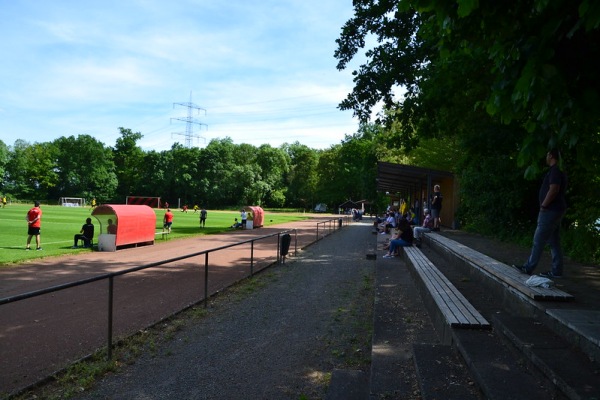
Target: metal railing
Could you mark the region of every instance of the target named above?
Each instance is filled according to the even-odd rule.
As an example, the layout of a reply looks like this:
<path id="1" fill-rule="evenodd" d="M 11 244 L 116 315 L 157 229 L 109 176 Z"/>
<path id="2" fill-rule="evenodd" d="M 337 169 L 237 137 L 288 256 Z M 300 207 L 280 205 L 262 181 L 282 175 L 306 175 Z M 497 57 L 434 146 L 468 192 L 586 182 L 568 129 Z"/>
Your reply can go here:
<path id="1" fill-rule="evenodd" d="M 350 216 L 343 216 L 345 217 L 340 217 L 324 221 L 318 222 L 316 232 L 316 241 L 320 240 L 337 230 L 342 228 L 344 223 L 345 218 L 345 224 L 348 225 L 350 220 Z M 321 225 L 321 230 L 319 229 Z"/>
<path id="2" fill-rule="evenodd" d="M 113 311 L 114 295 L 114 278 L 120 276 L 143 270 L 157 267 L 187 259 L 204 255 L 204 297 L 202 300 L 207 308 L 209 273 L 209 255 L 216 252 L 238 246 L 250 243 L 250 271 L 248 276 L 254 276 L 254 244 L 256 242 L 277 236 L 277 263 L 281 263 L 282 258 L 280 254 L 281 236 L 287 233 L 293 232 L 294 238 L 294 255 L 297 255 L 297 229 L 292 229 L 258 237 L 239 242 L 181 256 L 153 263 L 143 265 L 123 270 L 63 284 L 43 289 L 4 298 L 0 298 L 0 306 L 40 296 L 99 281 L 108 280 L 108 300 L 107 313 L 108 317 L 107 326 L 107 359 L 112 360 L 114 309 Z"/>

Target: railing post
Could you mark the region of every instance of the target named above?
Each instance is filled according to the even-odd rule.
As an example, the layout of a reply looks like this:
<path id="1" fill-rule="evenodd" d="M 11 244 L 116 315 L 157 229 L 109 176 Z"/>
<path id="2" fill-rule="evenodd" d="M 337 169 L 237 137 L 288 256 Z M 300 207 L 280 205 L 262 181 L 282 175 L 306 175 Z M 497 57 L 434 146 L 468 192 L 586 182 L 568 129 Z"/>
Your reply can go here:
<path id="1" fill-rule="evenodd" d="M 281 234 L 279 231 L 277 234 L 277 264 L 279 264 L 281 263 L 280 252 L 280 246 Z"/>
<path id="2" fill-rule="evenodd" d="M 254 253 L 254 240 L 252 240 L 251 243 L 251 247 L 250 264 L 250 276 L 253 276 L 254 272 L 253 270 L 254 258 L 253 259 Z"/>
<path id="3" fill-rule="evenodd" d="M 297 254 L 297 247 L 298 241 L 297 234 L 297 230 L 295 227 L 294 232 L 295 241 L 294 250 L 294 255 L 296 258 Z"/>
<path id="4" fill-rule="evenodd" d="M 112 343 L 113 321 L 113 304 L 114 282 L 114 277 L 110 275 L 109 279 L 108 302 L 108 320 L 107 343 L 107 359 L 108 361 L 112 360 Z"/>
<path id="5" fill-rule="evenodd" d="M 208 252 L 206 252 L 205 255 L 205 262 L 204 291 L 204 307 L 207 308 L 208 290 Z"/>

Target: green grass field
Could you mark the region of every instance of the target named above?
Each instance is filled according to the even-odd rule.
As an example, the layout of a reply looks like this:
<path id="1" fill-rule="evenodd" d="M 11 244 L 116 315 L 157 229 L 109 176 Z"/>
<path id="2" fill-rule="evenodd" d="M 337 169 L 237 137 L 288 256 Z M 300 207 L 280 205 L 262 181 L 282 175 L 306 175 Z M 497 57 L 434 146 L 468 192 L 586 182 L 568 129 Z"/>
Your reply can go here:
<path id="1" fill-rule="evenodd" d="M 73 249 L 73 236 L 79 232 L 87 217 L 91 217 L 94 225 L 98 231 L 98 222 L 91 214 L 91 210 L 86 207 L 69 207 L 41 205 L 42 212 L 41 245 L 42 251 L 35 251 L 35 237 L 32 238 L 31 251 L 25 251 L 27 235 L 26 213 L 33 205 L 20 205 L 12 204 L 0 209 L 0 268 L 5 268 L 24 261 L 51 256 L 56 256 L 91 251 L 83 248 Z M 174 218 L 170 239 L 174 239 L 218 233 L 228 231 L 235 218 L 239 218 L 239 211 L 218 211 L 208 210 L 206 227 L 202 229 L 199 225 L 199 214 L 192 211 L 185 213 L 173 208 Z M 266 226 L 305 219 L 304 215 L 300 213 L 291 214 L 287 213 L 265 212 L 264 225 Z M 165 210 L 155 209 L 157 217 L 156 230 L 162 230 L 162 221 Z"/>

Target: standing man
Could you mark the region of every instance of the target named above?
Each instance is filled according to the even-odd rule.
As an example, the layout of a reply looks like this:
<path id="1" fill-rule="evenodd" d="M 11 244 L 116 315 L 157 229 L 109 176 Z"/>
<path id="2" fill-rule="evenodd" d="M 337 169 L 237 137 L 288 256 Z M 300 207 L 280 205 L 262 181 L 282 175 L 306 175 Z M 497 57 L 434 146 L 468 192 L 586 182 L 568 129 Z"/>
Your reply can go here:
<path id="1" fill-rule="evenodd" d="M 169 207 L 164 215 L 163 222 L 164 222 L 163 227 L 163 231 L 165 228 L 170 235 L 171 232 L 171 228 L 173 220 L 173 215 L 170 209 Z"/>
<path id="2" fill-rule="evenodd" d="M 7 203 L 7 199 L 5 195 L 2 198 L 2 207 L 5 208 Z"/>
<path id="3" fill-rule="evenodd" d="M 440 191 L 440 185 L 435 184 L 434 188 L 434 192 L 432 198 L 431 209 L 431 213 L 433 220 L 433 231 L 440 231 L 440 214 L 442 207 L 443 196 Z"/>
<path id="4" fill-rule="evenodd" d="M 242 229 L 246 229 L 247 219 L 247 214 L 245 210 L 243 208 L 241 211 L 241 225 Z"/>
<path id="5" fill-rule="evenodd" d="M 41 227 L 41 223 L 42 211 L 40 207 L 40 203 L 35 200 L 34 207 L 29 210 L 27 214 L 26 219 L 28 223 L 28 236 L 27 241 L 26 250 L 30 250 L 30 243 L 33 236 L 37 237 L 36 238 L 36 250 L 42 250 L 41 245 L 40 233 Z"/>
<path id="6" fill-rule="evenodd" d="M 562 219 L 566 210 L 566 200 L 565 195 L 567 187 L 567 177 L 560 169 L 558 163 L 561 155 L 557 149 L 551 149 L 546 156 L 546 162 L 550 168 L 544 179 L 540 189 L 538 197 L 539 203 L 539 210 L 536 228 L 533 239 L 533 246 L 529 257 L 526 263 L 522 266 L 514 266 L 523 273 L 531 275 L 538 264 L 546 243 L 550 244 L 552 259 L 552 270 L 539 275 L 550 278 L 561 278 L 563 274 L 563 255 L 560 244 L 560 227 Z"/>
<path id="7" fill-rule="evenodd" d="M 203 207 L 200 212 L 200 225 L 203 229 L 205 227 L 205 223 L 207 215 L 207 212 L 204 207 Z"/>

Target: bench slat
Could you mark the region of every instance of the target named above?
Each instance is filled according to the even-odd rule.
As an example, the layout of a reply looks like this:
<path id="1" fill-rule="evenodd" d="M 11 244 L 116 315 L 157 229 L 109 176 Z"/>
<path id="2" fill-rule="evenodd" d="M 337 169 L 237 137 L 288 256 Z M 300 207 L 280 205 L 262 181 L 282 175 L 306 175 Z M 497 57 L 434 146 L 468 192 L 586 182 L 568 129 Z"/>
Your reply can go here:
<path id="1" fill-rule="evenodd" d="M 468 301 L 458 290 L 431 262 L 419 249 L 411 247 L 404 247 L 405 253 L 408 259 L 432 296 L 434 301 L 449 325 L 456 328 L 462 327 L 475 328 L 490 328 L 490 324 Z"/>
<path id="2" fill-rule="evenodd" d="M 527 296 L 536 300 L 572 300 L 573 296 L 553 286 L 549 288 L 535 287 L 526 286 L 525 282 L 528 277 L 515 269 L 488 256 L 444 236 L 434 233 L 428 233 L 428 238 L 436 243 L 459 258 L 479 269 L 483 270 L 517 291 Z"/>
<path id="3" fill-rule="evenodd" d="M 428 288 L 440 301 L 444 303 L 446 309 L 453 314 L 457 324 L 460 325 L 475 323 L 479 323 L 472 316 L 464 305 L 463 301 L 455 293 L 449 283 L 444 277 L 440 277 L 430 266 L 419 254 L 411 254 L 417 262 L 417 267 L 421 269 L 422 275 Z"/>

